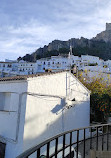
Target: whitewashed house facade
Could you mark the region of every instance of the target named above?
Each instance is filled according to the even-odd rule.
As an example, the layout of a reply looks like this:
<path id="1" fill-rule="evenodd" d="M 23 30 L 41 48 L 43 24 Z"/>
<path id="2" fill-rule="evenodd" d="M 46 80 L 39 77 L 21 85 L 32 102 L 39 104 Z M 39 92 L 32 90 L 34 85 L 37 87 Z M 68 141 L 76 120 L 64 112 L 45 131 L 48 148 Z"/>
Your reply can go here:
<path id="1" fill-rule="evenodd" d="M 15 74 L 16 76 L 18 73 L 17 74 L 18 70 L 18 62 L 14 61 L 14 62 L 9 61 L 7 62 L 0 62 L 0 75 L 1 77 L 10 76 Z"/>
<path id="2" fill-rule="evenodd" d="M 36 72 L 36 67 L 34 62 L 32 62 L 20 61 L 18 64 L 18 71 L 20 75 L 22 75 L 35 74 Z"/>
<path id="3" fill-rule="evenodd" d="M 89 126 L 90 122 L 90 92 L 69 72 L 64 71 L 64 72 L 53 73 L 49 73 L 38 75 L 19 76 L 17 77 L 1 78 L 0 81 L 0 144 L 4 142 L 5 154 L 5 158 L 14 158 L 27 149 L 59 133 L 76 128 L 87 126 Z"/>
<path id="4" fill-rule="evenodd" d="M 99 57 L 87 55 L 81 55 L 81 62 L 86 63 L 84 62 L 89 63 L 97 64 L 95 63 L 99 64 L 100 61 Z"/>
<path id="5" fill-rule="evenodd" d="M 60 55 L 58 56 L 54 56 L 47 58 L 43 58 L 36 61 L 36 72 L 45 72 L 47 70 L 55 71 L 66 70 L 70 70 L 72 65 L 76 65 L 77 66 L 79 70 L 83 70 L 87 68 L 88 68 L 89 70 L 91 66 L 90 64 L 94 64 L 97 65 L 97 70 L 98 69 L 103 68 L 104 62 L 103 60 L 99 59 L 99 57 L 87 55 L 81 55 L 81 57 L 77 56 L 71 55 L 71 53 L 68 53 L 70 54 L 65 57 Z M 91 69 L 95 71 L 96 67 L 93 66 Z M 87 67 L 88 66 L 90 67 Z"/>
<path id="6" fill-rule="evenodd" d="M 58 71 L 65 70 L 69 69 L 69 58 L 60 56 L 53 56 L 48 58 L 44 58 L 37 60 L 36 64 L 36 66 L 37 64 L 36 69 L 37 67 L 36 72 L 44 72 L 48 70 L 54 71 Z"/>

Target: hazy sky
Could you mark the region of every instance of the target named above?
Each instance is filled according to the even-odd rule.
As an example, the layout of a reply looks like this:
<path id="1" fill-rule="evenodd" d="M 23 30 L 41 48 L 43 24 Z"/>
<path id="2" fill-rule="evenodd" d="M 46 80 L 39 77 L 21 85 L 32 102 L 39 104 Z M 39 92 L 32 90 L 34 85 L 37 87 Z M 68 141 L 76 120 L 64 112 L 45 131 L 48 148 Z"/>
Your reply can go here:
<path id="1" fill-rule="evenodd" d="M 46 45 L 50 42 L 55 39 L 63 40 L 67 40 L 74 37 L 79 38 L 82 36 L 87 38 L 91 38 L 101 31 L 105 30 L 105 22 L 111 22 L 111 0 L 0 0 L 0 60 L 4 60 L 5 58 L 12 59 L 16 59 L 17 57 L 25 55 L 26 53 L 30 53 L 34 52 L 37 48 L 42 47 L 46 44 Z"/>

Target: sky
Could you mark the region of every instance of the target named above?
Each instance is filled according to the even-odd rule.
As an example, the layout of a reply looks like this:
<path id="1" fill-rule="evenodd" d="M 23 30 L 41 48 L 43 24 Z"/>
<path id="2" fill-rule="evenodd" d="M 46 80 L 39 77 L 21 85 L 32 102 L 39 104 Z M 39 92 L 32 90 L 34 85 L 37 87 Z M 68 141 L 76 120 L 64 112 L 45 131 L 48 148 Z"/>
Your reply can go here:
<path id="1" fill-rule="evenodd" d="M 26 54 L 31 54 L 40 47 L 42 47 L 47 44 L 56 39 L 61 40 L 67 40 L 71 38 L 78 38 L 82 37 L 89 38 L 95 37 L 97 33 L 105 30 L 105 26 L 106 22 L 111 23 L 111 0 L 0 0 L 0 60 L 11 59 L 16 59 L 20 56 L 24 56 Z"/>

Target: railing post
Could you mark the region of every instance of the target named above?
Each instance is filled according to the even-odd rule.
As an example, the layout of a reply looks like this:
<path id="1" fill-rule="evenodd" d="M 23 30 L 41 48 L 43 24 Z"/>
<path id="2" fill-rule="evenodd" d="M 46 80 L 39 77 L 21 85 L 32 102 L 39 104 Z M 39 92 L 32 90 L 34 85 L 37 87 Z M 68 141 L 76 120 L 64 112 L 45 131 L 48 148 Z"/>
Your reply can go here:
<path id="1" fill-rule="evenodd" d="M 64 158 L 65 152 L 65 133 L 63 136 L 63 158 Z"/>
<path id="2" fill-rule="evenodd" d="M 84 130 L 84 140 L 83 153 L 83 158 L 85 158 L 85 128 Z"/>
<path id="3" fill-rule="evenodd" d="M 109 148 L 109 125 L 107 125 L 107 152 Z"/>
<path id="4" fill-rule="evenodd" d="M 72 144 L 72 132 L 70 132 L 70 156 L 71 158 L 71 154 Z"/>
<path id="5" fill-rule="evenodd" d="M 98 150 L 98 127 L 96 127 L 96 150 Z"/>
<path id="6" fill-rule="evenodd" d="M 77 153 L 76 158 L 78 158 L 78 148 L 79 136 L 79 130 L 77 130 Z"/>
<path id="7" fill-rule="evenodd" d="M 48 142 L 47 145 L 47 158 L 49 158 L 49 152 L 50 146 L 50 142 Z"/>
<path id="8" fill-rule="evenodd" d="M 104 136 L 104 130 L 102 125 L 102 152 L 104 147 L 104 146 L 103 142 L 104 144 L 103 140 L 104 142 L 103 134 Z"/>
<path id="9" fill-rule="evenodd" d="M 37 158 L 41 157 L 40 156 L 40 147 L 37 151 Z"/>
<path id="10" fill-rule="evenodd" d="M 92 128 L 90 128 L 90 149 L 92 149 Z"/>
<path id="11" fill-rule="evenodd" d="M 57 158 L 58 145 L 58 138 L 56 138 L 55 151 L 55 158 Z"/>

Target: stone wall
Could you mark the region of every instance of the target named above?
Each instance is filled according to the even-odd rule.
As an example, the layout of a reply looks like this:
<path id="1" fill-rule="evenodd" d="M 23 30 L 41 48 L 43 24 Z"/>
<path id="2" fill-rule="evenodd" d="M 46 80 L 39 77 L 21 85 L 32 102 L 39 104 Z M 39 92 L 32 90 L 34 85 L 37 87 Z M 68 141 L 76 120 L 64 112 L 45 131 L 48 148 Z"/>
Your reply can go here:
<path id="1" fill-rule="evenodd" d="M 111 23 L 106 23 L 106 31 L 111 31 Z"/>

